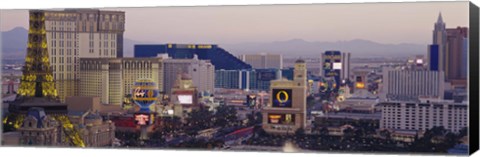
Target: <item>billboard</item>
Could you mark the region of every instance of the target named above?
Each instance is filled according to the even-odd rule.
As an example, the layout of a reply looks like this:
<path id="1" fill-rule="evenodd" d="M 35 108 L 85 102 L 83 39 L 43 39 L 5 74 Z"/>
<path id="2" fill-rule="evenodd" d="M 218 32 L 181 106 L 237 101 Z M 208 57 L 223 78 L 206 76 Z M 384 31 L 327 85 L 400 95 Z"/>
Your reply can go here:
<path id="1" fill-rule="evenodd" d="M 256 102 L 257 98 L 255 94 L 254 96 L 253 94 L 251 95 L 247 95 L 246 98 L 247 96 L 246 101 L 246 105 L 250 107 L 256 106 Z"/>
<path id="2" fill-rule="evenodd" d="M 365 83 L 363 81 L 362 76 L 356 76 L 355 81 L 356 81 L 355 84 L 355 88 L 360 89 L 364 89 L 365 87 Z"/>
<path id="3" fill-rule="evenodd" d="M 323 68 L 324 76 L 329 77 L 339 76 L 340 75 L 340 71 L 342 67 L 341 58 L 341 54 L 339 51 L 335 51 L 331 52 L 332 51 L 328 51 L 324 54 L 323 63 Z"/>
<path id="4" fill-rule="evenodd" d="M 154 114 L 140 113 L 135 113 L 134 116 L 134 120 L 136 125 L 141 125 L 141 126 L 145 125 L 149 125 L 153 124 L 154 118 L 155 117 Z"/>
<path id="5" fill-rule="evenodd" d="M 341 70 L 342 66 L 342 63 L 340 62 L 334 62 L 333 65 L 333 69 L 336 70 Z"/>
<path id="6" fill-rule="evenodd" d="M 272 107 L 276 107 L 291 108 L 292 106 L 292 90 L 290 89 L 273 89 L 272 92 L 272 98 L 271 96 L 272 102 Z"/>
<path id="7" fill-rule="evenodd" d="M 192 104 L 193 102 L 193 96 L 191 95 L 178 95 L 178 99 L 181 105 L 182 104 Z"/>
<path id="8" fill-rule="evenodd" d="M 278 124 L 291 125 L 295 124 L 295 114 L 268 114 L 268 123 L 271 124 Z"/>

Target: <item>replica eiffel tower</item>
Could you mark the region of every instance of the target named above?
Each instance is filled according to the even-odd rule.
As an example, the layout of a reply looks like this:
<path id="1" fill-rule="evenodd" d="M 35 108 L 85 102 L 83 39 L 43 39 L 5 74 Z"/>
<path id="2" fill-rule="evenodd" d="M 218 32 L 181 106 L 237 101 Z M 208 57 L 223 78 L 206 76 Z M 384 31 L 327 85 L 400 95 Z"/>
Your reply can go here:
<path id="1" fill-rule="evenodd" d="M 41 112 L 38 112 L 40 107 L 48 116 L 50 116 L 60 123 L 60 126 L 62 135 L 66 140 L 57 141 L 60 143 L 70 143 L 71 146 L 85 147 L 83 140 L 78 132 L 67 116 L 68 112 L 66 104 L 60 102 L 58 98 L 53 77 L 53 72 L 50 66 L 46 33 L 45 18 L 45 12 L 38 10 L 31 10 L 29 18 L 29 29 L 27 51 L 23 73 L 21 80 L 20 85 L 16 99 L 9 106 L 9 115 L 3 119 L 4 126 L 9 127 L 9 131 L 12 131 L 21 128 L 26 116 L 40 117 Z M 42 128 L 34 128 L 35 131 L 43 131 Z M 33 128 L 26 128 L 29 130 Z"/>
<path id="2" fill-rule="evenodd" d="M 13 113 L 23 113 L 27 112 L 29 108 L 36 107 L 44 108 L 46 113 L 63 114 L 67 112 L 66 104 L 60 103 L 57 96 L 57 92 L 55 87 L 55 83 L 53 79 L 53 72 L 50 66 L 45 22 L 45 12 L 42 11 L 32 10 L 29 17 L 29 28 L 27 50 L 27 54 L 25 60 L 25 64 L 23 68 L 23 73 L 17 95 L 16 100 L 9 105 L 9 111 Z"/>

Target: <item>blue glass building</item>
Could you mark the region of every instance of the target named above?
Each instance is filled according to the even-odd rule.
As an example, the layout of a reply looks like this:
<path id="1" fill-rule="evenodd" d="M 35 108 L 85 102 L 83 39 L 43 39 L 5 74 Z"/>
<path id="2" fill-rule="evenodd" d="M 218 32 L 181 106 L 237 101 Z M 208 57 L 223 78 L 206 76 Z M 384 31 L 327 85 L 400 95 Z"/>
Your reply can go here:
<path id="1" fill-rule="evenodd" d="M 291 69 L 284 69 L 280 70 L 276 69 L 260 69 L 238 70 L 215 70 L 215 88 L 238 89 L 242 89 L 259 90 L 268 91 L 270 87 L 270 81 L 278 79 L 281 70 L 282 77 L 287 78 L 293 78 L 293 68 Z"/>
<path id="2" fill-rule="evenodd" d="M 227 51 L 221 48 L 216 45 L 205 45 L 183 44 L 167 44 L 163 45 L 134 45 L 134 57 L 156 57 L 160 54 L 168 54 L 168 56 L 174 59 L 192 59 L 196 54 L 200 60 L 210 60 L 216 69 L 233 70 L 251 69 L 252 67 L 248 64 L 239 59 L 231 54 Z"/>
<path id="3" fill-rule="evenodd" d="M 433 45 L 429 45 L 429 56 L 428 60 L 429 64 L 429 70 L 434 71 L 438 71 L 439 69 L 439 46 L 435 44 L 431 44 Z"/>

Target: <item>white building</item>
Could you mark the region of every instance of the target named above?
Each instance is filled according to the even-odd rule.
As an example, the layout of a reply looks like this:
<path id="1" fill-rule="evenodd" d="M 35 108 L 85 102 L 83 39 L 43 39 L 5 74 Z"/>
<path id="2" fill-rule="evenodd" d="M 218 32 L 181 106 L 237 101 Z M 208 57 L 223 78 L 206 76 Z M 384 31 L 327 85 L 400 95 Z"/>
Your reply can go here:
<path id="1" fill-rule="evenodd" d="M 50 64 L 52 66 L 54 79 L 56 83 L 56 88 L 60 99 L 63 103 L 66 96 L 72 96 L 77 95 L 78 82 L 80 70 L 79 58 L 114 58 L 123 56 L 123 37 L 125 21 L 125 13 L 121 11 L 103 11 L 96 9 L 67 9 L 58 11 L 51 10 L 45 11 L 45 24 Z"/>
<path id="2" fill-rule="evenodd" d="M 418 100 L 419 97 L 432 97 L 440 99 L 443 99 L 445 89 L 444 72 L 442 71 L 411 70 L 393 69 L 389 67 L 384 67 L 383 72 L 383 86 L 382 93 L 381 97 L 383 101 L 398 100 Z"/>
<path id="3" fill-rule="evenodd" d="M 276 69 L 282 69 L 283 67 L 283 56 L 279 54 L 268 54 L 263 53 L 259 54 L 254 54 L 240 55 L 239 58 L 243 61 L 252 66 L 252 68 L 257 69 L 267 69 L 271 68 Z"/>
<path id="4" fill-rule="evenodd" d="M 166 59 L 163 61 L 164 69 L 164 79 L 163 77 L 164 92 L 170 93 L 175 83 L 176 78 L 178 74 L 185 73 L 185 72 L 192 77 L 193 85 L 196 86 L 199 92 L 205 91 L 209 91 L 213 93 L 215 84 L 215 69 L 214 65 L 209 62 L 211 61 L 205 60 L 200 60 L 196 58 L 190 59 Z"/>
<path id="5" fill-rule="evenodd" d="M 457 103 L 450 101 L 423 100 L 419 102 L 386 102 L 380 103 L 382 113 L 382 117 L 380 121 L 380 129 L 409 130 L 424 130 L 433 128 L 435 126 L 442 126 L 446 129 L 453 132 L 458 132 L 463 128 L 468 126 L 468 103 L 463 102 L 461 103 Z"/>

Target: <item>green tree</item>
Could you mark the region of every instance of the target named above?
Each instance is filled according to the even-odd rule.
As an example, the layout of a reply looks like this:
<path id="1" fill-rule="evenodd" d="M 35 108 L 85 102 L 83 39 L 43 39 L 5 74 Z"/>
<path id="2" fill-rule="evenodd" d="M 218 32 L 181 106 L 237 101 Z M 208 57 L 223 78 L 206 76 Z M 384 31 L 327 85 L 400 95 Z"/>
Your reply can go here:
<path id="1" fill-rule="evenodd" d="M 162 124 L 161 131 L 162 132 L 165 134 L 171 134 L 179 132 L 183 130 L 182 123 L 179 117 L 175 116 L 173 117 L 165 117 L 160 120 L 162 120 Z"/>
<path id="2" fill-rule="evenodd" d="M 201 108 L 193 110 L 189 113 L 188 112 L 188 116 L 186 119 L 185 129 L 186 133 L 192 136 L 196 136 L 198 131 L 212 127 L 213 121 L 212 122 L 213 114 L 208 109 L 201 107 Z"/>
<path id="3" fill-rule="evenodd" d="M 329 131 L 327 127 L 322 127 L 319 132 L 319 133 L 321 137 L 325 137 L 329 135 Z"/>
<path id="4" fill-rule="evenodd" d="M 236 109 L 232 106 L 220 105 L 222 106 L 217 107 L 217 110 L 214 115 L 214 123 L 213 121 L 214 126 L 223 127 L 227 127 L 236 125 L 238 120 L 237 117 L 237 113 Z"/>

